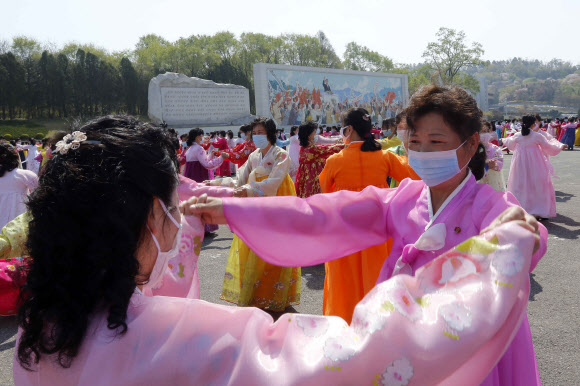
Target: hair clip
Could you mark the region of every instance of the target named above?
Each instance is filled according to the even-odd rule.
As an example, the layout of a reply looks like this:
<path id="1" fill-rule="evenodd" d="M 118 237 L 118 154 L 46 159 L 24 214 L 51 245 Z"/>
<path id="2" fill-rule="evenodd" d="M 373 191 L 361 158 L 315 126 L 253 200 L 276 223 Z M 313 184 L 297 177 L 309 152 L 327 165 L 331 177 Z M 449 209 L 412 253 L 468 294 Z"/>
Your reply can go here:
<path id="1" fill-rule="evenodd" d="M 366 121 L 369 121 L 370 119 L 370 115 L 368 114 L 364 114 L 362 118 Z"/>
<path id="2" fill-rule="evenodd" d="M 73 134 L 68 134 L 60 141 L 56 143 L 56 148 L 54 153 L 61 154 L 66 154 L 70 149 L 75 150 L 79 148 L 82 141 L 88 144 L 100 144 L 100 141 L 88 141 L 86 134 L 80 131 L 75 131 L 71 133 Z"/>

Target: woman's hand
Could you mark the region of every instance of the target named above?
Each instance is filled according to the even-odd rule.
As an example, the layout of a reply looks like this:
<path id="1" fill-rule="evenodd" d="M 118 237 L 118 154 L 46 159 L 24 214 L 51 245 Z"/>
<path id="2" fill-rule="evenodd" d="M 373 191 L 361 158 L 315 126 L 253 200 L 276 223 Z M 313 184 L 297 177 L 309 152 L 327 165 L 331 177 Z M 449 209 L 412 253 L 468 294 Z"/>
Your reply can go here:
<path id="1" fill-rule="evenodd" d="M 227 222 L 224 213 L 222 200 L 220 198 L 208 197 L 207 194 L 203 194 L 199 197 L 192 197 L 180 204 L 179 207 L 180 211 L 185 215 L 191 215 L 199 217 L 204 223 L 215 224 L 226 224 Z"/>
<path id="2" fill-rule="evenodd" d="M 512 206 L 503 212 L 486 228 L 479 234 L 485 233 L 504 224 L 512 221 L 523 228 L 528 230 L 534 234 L 535 241 L 533 253 L 539 250 L 540 244 L 540 234 L 538 221 L 532 216 L 528 214 L 519 206 Z"/>
<path id="3" fill-rule="evenodd" d="M 228 159 L 229 158 L 229 154 L 225 153 L 221 153 L 221 157 L 224 159 Z"/>
<path id="4" fill-rule="evenodd" d="M 235 189 L 233 193 L 233 197 L 247 197 L 247 190 L 246 188 L 242 186 L 243 187 L 237 188 Z"/>

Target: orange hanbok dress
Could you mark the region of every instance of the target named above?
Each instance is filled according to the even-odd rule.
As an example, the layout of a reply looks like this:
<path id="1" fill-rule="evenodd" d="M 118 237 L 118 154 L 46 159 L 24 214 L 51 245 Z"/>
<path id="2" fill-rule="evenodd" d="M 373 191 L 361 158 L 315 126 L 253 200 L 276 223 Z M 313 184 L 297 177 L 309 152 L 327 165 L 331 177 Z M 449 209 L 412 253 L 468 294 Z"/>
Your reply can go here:
<path id="1" fill-rule="evenodd" d="M 323 315 L 340 316 L 350 324 L 355 306 L 375 285 L 382 267 L 391 249 L 392 239 L 386 243 L 374 246 L 353 254 L 325 263 L 325 275 L 323 306 Z M 361 152 L 362 143 L 352 143 L 339 153 L 328 158 L 326 165 L 319 178 L 322 192 L 327 193 L 343 190 L 360 191 L 371 185 L 381 188 L 389 188 L 387 181 L 388 175 L 399 182 L 408 177 L 415 179 L 420 179 L 408 164 L 407 159 L 386 151 Z"/>

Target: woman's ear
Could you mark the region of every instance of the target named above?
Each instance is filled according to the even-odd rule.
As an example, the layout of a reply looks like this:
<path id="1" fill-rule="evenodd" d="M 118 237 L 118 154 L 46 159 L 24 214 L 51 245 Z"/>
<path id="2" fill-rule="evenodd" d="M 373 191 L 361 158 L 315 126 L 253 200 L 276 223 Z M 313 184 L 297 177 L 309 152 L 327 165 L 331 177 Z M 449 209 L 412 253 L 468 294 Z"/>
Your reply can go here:
<path id="1" fill-rule="evenodd" d="M 162 209 L 158 198 L 154 198 L 152 206 L 147 217 L 147 225 L 151 232 L 157 235 L 159 227 L 158 224 L 160 219 L 162 218 L 161 213 L 163 213 L 163 209 Z"/>
<path id="2" fill-rule="evenodd" d="M 480 133 L 478 132 L 474 133 L 470 138 L 470 149 L 472 149 L 472 153 L 475 154 L 480 143 Z"/>

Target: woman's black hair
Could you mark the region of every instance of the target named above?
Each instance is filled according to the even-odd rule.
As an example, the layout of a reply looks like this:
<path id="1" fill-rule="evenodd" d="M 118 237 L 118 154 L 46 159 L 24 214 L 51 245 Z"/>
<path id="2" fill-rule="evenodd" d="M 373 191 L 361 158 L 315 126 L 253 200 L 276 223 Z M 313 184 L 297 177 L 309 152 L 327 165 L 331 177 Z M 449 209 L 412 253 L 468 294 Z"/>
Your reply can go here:
<path id="1" fill-rule="evenodd" d="M 232 130 L 228 130 L 227 133 L 227 135 L 229 139 L 233 139 L 234 135 Z"/>
<path id="2" fill-rule="evenodd" d="M 224 138 L 226 137 L 226 131 L 222 130 L 223 131 L 219 131 L 219 135 Z"/>
<path id="3" fill-rule="evenodd" d="M 31 220 L 29 225 L 26 249 L 31 259 L 26 282 L 21 290 L 18 320 L 21 333 L 17 349 L 17 357 L 21 366 L 30 370 L 43 356 L 54 355 L 53 359 L 63 367 L 68 368 L 79 352 L 91 321 L 97 313 L 106 314 L 107 326 L 114 334 L 121 335 L 127 331 L 127 309 L 137 284 L 144 284 L 149 279 L 141 273 L 136 254 L 142 242 L 148 238 L 147 220 L 156 197 L 169 205 L 178 183 L 176 155 L 168 132 L 128 116 L 107 116 L 91 121 L 77 129 L 85 134 L 90 142 L 82 142 L 77 150 L 70 149 L 66 154 L 56 153 L 48 163 L 27 205 Z"/>
<path id="4" fill-rule="evenodd" d="M 374 136 L 371 132 L 372 124 L 370 115 L 366 109 L 362 108 L 352 108 L 343 113 L 342 119 L 343 126 L 352 126 L 359 136 L 363 139 L 364 143 L 361 147 L 361 151 L 366 152 L 378 151 L 382 150 L 381 144 L 375 140 Z"/>
<path id="5" fill-rule="evenodd" d="M 246 134 L 246 133 L 250 131 L 250 133 L 252 129 L 252 125 L 250 124 L 245 124 L 247 125 L 242 125 L 240 128 L 240 132 L 242 132 Z"/>
<path id="6" fill-rule="evenodd" d="M 290 130 L 290 137 L 291 137 L 297 134 L 298 128 L 298 126 L 292 126 Z"/>
<path id="7" fill-rule="evenodd" d="M 300 146 L 304 147 L 308 147 L 310 143 L 309 136 L 314 132 L 317 130 L 318 126 L 315 122 L 311 121 L 306 121 L 306 122 L 300 125 L 298 129 L 298 136 L 300 144 Z"/>
<path id="8" fill-rule="evenodd" d="M 19 156 L 17 151 L 15 147 L 8 143 L 0 143 L 0 177 L 3 177 L 6 172 L 9 172 L 19 167 Z M 5 209 L 8 210 L 8 208 Z"/>
<path id="9" fill-rule="evenodd" d="M 483 113 L 479 108 L 476 101 L 471 95 L 461 88 L 456 86 L 445 86 L 432 85 L 423 87 L 413 95 L 406 110 L 406 120 L 410 135 L 415 131 L 415 124 L 417 120 L 426 115 L 433 112 L 441 115 L 443 119 L 458 135 L 462 141 L 465 141 L 476 133 L 481 132 L 482 126 Z M 485 176 L 486 154 L 485 148 L 480 142 L 475 153 L 468 165 L 477 181 Z"/>
<path id="10" fill-rule="evenodd" d="M 198 128 L 194 128 L 189 131 L 187 141 L 187 147 L 192 146 L 192 145 L 195 141 L 196 138 L 201 135 L 202 136 L 204 135 L 204 131 L 202 129 Z"/>
<path id="11" fill-rule="evenodd" d="M 261 125 L 265 128 L 266 132 L 267 138 L 271 145 L 275 145 L 277 141 L 277 135 L 276 124 L 272 118 L 259 117 L 254 120 L 251 125 L 252 131 L 256 127 Z"/>
<path id="12" fill-rule="evenodd" d="M 384 119 L 382 122 L 381 129 L 384 130 L 389 130 L 389 129 L 394 133 L 396 134 L 397 132 L 397 125 L 396 118 L 387 118 L 389 119 Z"/>
<path id="13" fill-rule="evenodd" d="M 536 118 L 534 115 L 526 115 L 522 117 L 522 127 L 521 132 L 522 136 L 526 136 L 530 134 L 530 128 L 535 124 Z"/>

